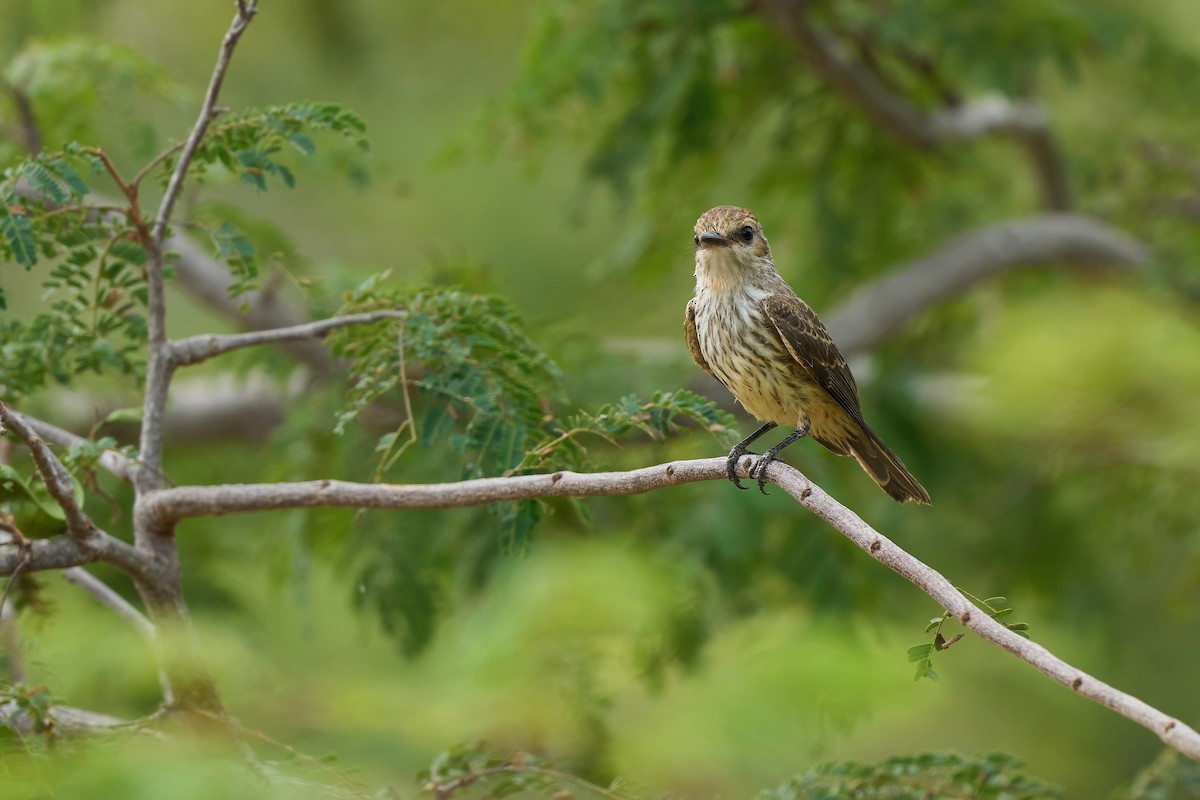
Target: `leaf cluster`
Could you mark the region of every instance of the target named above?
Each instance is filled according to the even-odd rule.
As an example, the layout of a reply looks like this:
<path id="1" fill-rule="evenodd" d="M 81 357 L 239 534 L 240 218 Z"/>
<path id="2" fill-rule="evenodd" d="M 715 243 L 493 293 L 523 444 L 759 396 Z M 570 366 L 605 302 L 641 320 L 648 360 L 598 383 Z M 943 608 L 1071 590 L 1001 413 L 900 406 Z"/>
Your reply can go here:
<path id="1" fill-rule="evenodd" d="M 759 794 L 759 800 L 913 800 L 1053 800 L 1063 797 L 1061 789 L 1023 774 L 1021 760 L 1004 754 L 973 756 L 950 753 L 930 753 L 890 758 L 873 765 L 850 761 L 821 765 L 793 778 L 778 788 Z"/>
<path id="2" fill-rule="evenodd" d="M 939 675 L 933 670 L 931 657 L 933 653 L 946 650 L 962 639 L 965 634 L 959 633 L 948 638 L 941 632 L 946 622 L 953 618 L 949 611 L 944 611 L 942 615 L 931 619 L 924 632 L 934 634 L 933 641 L 910 647 L 907 652 L 908 661 L 916 664 L 915 681 L 924 677 L 934 681 L 939 680 Z M 958 590 L 981 607 L 993 619 L 1000 621 L 1012 614 L 1015 610 L 1008 605 L 1007 597 L 997 596 L 981 599 L 963 590 Z M 1005 627 L 1023 637 L 1029 639 L 1029 623 L 1001 621 Z"/>
<path id="3" fill-rule="evenodd" d="M 0 260 L 21 265 L 27 272 L 42 261 L 50 263 L 49 275 L 43 282 L 49 307 L 26 321 L 10 318 L 0 323 L 0 352 L 6 367 L 0 395 L 8 399 L 32 392 L 50 380 L 66 384 L 81 372 L 111 369 L 123 374 L 140 375 L 143 365 L 146 293 L 144 272 L 145 252 L 126 210 L 101 211 L 83 206 L 89 187 L 75 167 L 82 165 L 98 170 L 97 152 L 73 144 L 61 153 L 39 154 L 5 170 L 0 181 Z M 5 307 L 5 296 L 0 285 L 0 308 Z"/>
<path id="4" fill-rule="evenodd" d="M 410 416 L 400 430 L 382 437 L 377 448 L 390 457 L 405 433 L 428 449 L 444 438 L 464 457 L 463 477 L 581 468 L 592 463 L 580 438 L 588 434 L 610 442 L 633 431 L 660 440 L 687 419 L 714 433 L 726 433 L 733 419 L 708 400 L 688 391 L 656 392 L 648 402 L 629 395 L 592 413 L 580 412 L 562 419 L 554 406 L 564 401 L 561 370 L 527 335 L 515 310 L 502 298 L 440 286 L 397 290 L 384 288 L 378 275 L 349 295 L 343 313 L 387 309 L 404 310 L 402 318 L 337 331 L 328 338 L 335 355 L 349 360 L 350 386 L 335 429 L 340 432 L 370 404 L 399 389 L 411 411 L 410 389 L 417 389 L 426 400 L 419 422 Z"/>
<path id="5" fill-rule="evenodd" d="M 28 746 L 28 741 L 17 726 L 19 720 L 27 720 L 34 733 L 40 736 L 45 743 L 53 744 L 58 729 L 53 714 L 54 697 L 45 685 L 27 686 L 21 683 L 0 685 L 0 706 L 7 706 L 6 713 L 0 715 L 0 755 L 7 749 L 6 745 L 24 748 Z"/>

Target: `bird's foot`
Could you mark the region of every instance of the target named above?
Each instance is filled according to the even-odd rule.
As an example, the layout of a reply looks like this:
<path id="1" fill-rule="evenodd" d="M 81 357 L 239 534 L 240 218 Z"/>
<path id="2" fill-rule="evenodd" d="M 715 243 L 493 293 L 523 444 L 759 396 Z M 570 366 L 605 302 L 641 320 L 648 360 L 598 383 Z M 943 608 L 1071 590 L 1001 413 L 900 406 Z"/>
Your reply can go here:
<path id="1" fill-rule="evenodd" d="M 743 444 L 739 444 L 732 449 L 727 458 L 726 471 L 728 479 L 738 488 L 744 490 L 748 488 L 742 485 L 737 474 L 737 466 L 738 462 L 743 455 L 750 454 L 748 450 Z"/>
<path id="2" fill-rule="evenodd" d="M 752 464 L 748 470 L 750 478 L 756 480 L 760 492 L 764 495 L 770 494 L 765 488 L 767 467 L 772 463 L 777 460 L 777 454 L 772 451 L 767 451 Z"/>

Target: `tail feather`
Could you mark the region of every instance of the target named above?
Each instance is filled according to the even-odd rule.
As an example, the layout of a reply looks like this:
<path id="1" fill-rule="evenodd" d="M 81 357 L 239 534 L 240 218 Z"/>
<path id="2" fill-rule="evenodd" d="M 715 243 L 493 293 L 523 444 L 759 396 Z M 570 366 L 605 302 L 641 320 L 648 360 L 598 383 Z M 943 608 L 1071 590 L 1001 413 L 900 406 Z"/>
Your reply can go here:
<path id="1" fill-rule="evenodd" d="M 914 502 L 928 505 L 932 503 L 929 494 L 898 458 L 869 427 L 863 427 L 862 434 L 855 441 L 848 443 L 849 449 L 860 465 L 887 494 L 899 502 Z"/>

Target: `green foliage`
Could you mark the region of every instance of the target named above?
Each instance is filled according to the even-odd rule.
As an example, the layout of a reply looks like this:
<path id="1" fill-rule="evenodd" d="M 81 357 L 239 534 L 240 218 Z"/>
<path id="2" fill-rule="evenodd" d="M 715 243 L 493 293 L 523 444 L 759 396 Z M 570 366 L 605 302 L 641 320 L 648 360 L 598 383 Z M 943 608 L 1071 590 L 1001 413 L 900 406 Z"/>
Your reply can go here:
<path id="1" fill-rule="evenodd" d="M 276 178 L 289 188 L 295 186 L 295 176 L 283 157 L 288 153 L 311 157 L 317 150 L 314 134 L 327 134 L 337 137 L 364 153 L 369 150 L 365 124 L 359 116 L 337 104 L 329 103 L 296 103 L 228 114 L 216 121 L 198 146 L 190 168 L 192 177 L 202 177 L 217 164 L 242 181 L 260 190 L 266 191 L 268 178 Z M 160 179 L 165 183 L 174 168 L 177 146 L 159 165 Z"/>
<path id="2" fill-rule="evenodd" d="M 394 290 L 382 287 L 383 274 L 369 280 L 348 296 L 342 314 L 385 309 L 403 310 L 403 318 L 337 330 L 328 338 L 335 354 L 350 361 L 351 384 L 334 430 L 342 432 L 369 404 L 398 388 L 410 412 L 413 406 L 408 390 L 417 388 L 431 400 L 419 422 L 409 416 L 398 431 L 381 437 L 377 449 L 385 454 L 384 467 L 393 463 L 406 433 L 426 449 L 445 438 L 465 459 L 463 477 L 578 468 L 592 464 L 579 437 L 589 434 L 611 442 L 633 430 L 659 440 L 688 419 L 717 434 L 727 433 L 733 419 L 710 401 L 689 391 L 657 392 L 648 403 L 630 395 L 593 413 L 582 412 L 561 420 L 554 411 L 554 403 L 563 401 L 562 375 L 556 364 L 527 337 L 513 307 L 501 298 L 441 287 Z"/>
<path id="3" fill-rule="evenodd" d="M 135 111 L 134 103 L 138 98 L 150 97 L 159 102 L 175 99 L 179 93 L 164 69 L 133 48 L 85 36 L 56 37 L 31 40 L 1 68 L 4 83 L 21 93 L 31 108 L 45 147 L 55 149 L 64 141 L 95 141 L 100 135 L 99 122 L 114 122 L 119 125 L 122 138 L 139 153 L 149 155 L 154 146 L 155 130 L 143 114 Z M 11 143 L 0 139 L 0 166 L 26 154 Z M 0 118 L 22 120 L 22 114 L 6 109 Z M 6 91 L 0 103 L 15 103 L 15 97 Z"/>
<path id="4" fill-rule="evenodd" d="M 20 534 L 32 538 L 44 538 L 65 532 L 67 525 L 64 511 L 51 496 L 39 472 L 35 470 L 29 477 L 24 477 L 11 465 L 0 463 L 0 514 L 9 516 Z M 82 484 L 73 477 L 74 495 L 77 503 L 83 503 L 84 493 Z"/>
<path id="5" fill-rule="evenodd" d="M 1113 800 L 1193 800 L 1200 795 L 1200 762 L 1167 748 L 1128 785 L 1113 794 Z"/>
<path id="6" fill-rule="evenodd" d="M 459 746 L 438 755 L 429 768 L 418 773 L 418 780 L 427 792 L 431 792 L 440 800 L 445 800 L 461 792 L 474 797 L 496 800 L 518 794 L 559 800 L 565 797 L 574 797 L 576 792 L 611 798 L 635 798 L 640 797 L 619 780 L 606 788 L 558 770 L 535 756 L 524 752 L 501 756 L 490 751 L 480 744 Z"/>
<path id="7" fill-rule="evenodd" d="M 124 212 L 101 214 L 90 212 L 81 203 L 90 190 L 76 166 L 98 167 L 97 152 L 72 144 L 60 153 L 39 154 L 5 170 L 0 185 L 0 258 L 31 269 L 43 259 L 51 263 L 44 285 L 49 309 L 35 314 L 28 322 L 10 318 L 0 322 L 0 349 L 6 368 L 0 387 L 0 396 L 8 400 L 32 392 L 51 381 L 70 383 L 79 373 L 111 370 L 135 376 L 142 372 L 146 290 L 142 269 L 146 256 Z M 20 183 L 29 184 L 37 193 L 17 192 Z M 0 306 L 3 302 L 3 289 L 0 285 Z"/>
<path id="8" fill-rule="evenodd" d="M 1007 755 L 968 756 L 951 753 L 931 753 L 890 758 L 875 764 L 840 762 L 819 766 L 797 776 L 778 788 L 759 794 L 759 800 L 929 800 L 1054 800 L 1063 797 L 1061 789 L 1022 774 L 1022 761 Z"/>
<path id="9" fill-rule="evenodd" d="M 942 633 L 944 624 L 953 618 L 948 610 L 941 615 L 930 620 L 925 629 L 925 633 L 934 633 L 933 642 L 911 646 L 907 652 L 908 661 L 917 663 L 914 680 L 919 680 L 923 677 L 936 681 L 940 678 L 932 667 L 932 653 L 946 650 L 963 638 L 963 633 L 954 634 L 948 638 Z M 1028 623 L 1002 621 L 1013 613 L 1014 609 L 1007 605 L 1007 597 L 997 596 L 981 599 L 959 588 L 961 593 L 987 613 L 989 617 L 998 621 L 1011 631 L 1027 639 L 1029 627 Z"/>
<path id="10" fill-rule="evenodd" d="M 4 756 L 9 749 L 27 750 L 30 744 L 29 738 L 18 729 L 18 722 L 26 723 L 44 744 L 53 744 L 57 731 L 53 711 L 54 697 L 45 685 L 27 686 L 21 683 L 0 684 L 0 706 L 7 706 L 0 715 L 0 756 Z"/>
<path id="11" fill-rule="evenodd" d="M 426 453 L 444 440 L 463 458 L 461 478 L 585 468 L 594 464 L 580 438 L 588 434 L 614 444 L 618 437 L 636 431 L 658 441 L 688 420 L 724 438 L 732 426 L 732 417 L 707 399 L 688 391 L 656 392 L 648 402 L 630 395 L 593 413 L 581 412 L 561 420 L 553 406 L 563 399 L 562 375 L 556 364 L 527 337 L 513 307 L 501 298 L 442 287 L 390 289 L 382 285 L 387 273 L 374 276 L 348 295 L 341 314 L 387 309 L 404 311 L 401 318 L 335 330 L 328 338 L 333 353 L 349 362 L 350 384 L 334 430 L 340 433 L 370 405 L 396 390 L 406 414 L 398 429 L 380 437 L 375 450 L 381 454 L 376 480 L 412 445 L 419 442 Z M 489 506 L 499 523 L 502 539 L 511 549 L 522 550 L 543 509 L 534 500 Z M 419 419 L 411 392 L 416 389 L 426 401 Z"/>

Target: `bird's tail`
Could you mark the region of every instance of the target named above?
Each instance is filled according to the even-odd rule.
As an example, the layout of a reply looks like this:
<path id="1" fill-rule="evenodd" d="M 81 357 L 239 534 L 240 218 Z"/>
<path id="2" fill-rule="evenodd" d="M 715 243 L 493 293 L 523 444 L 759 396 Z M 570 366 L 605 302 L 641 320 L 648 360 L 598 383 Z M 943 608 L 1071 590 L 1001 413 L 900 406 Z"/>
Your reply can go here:
<path id="1" fill-rule="evenodd" d="M 898 502 L 913 502 L 929 505 L 931 501 L 929 494 L 898 458 L 870 428 L 864 425 L 860 436 L 849 444 L 849 449 L 860 465 L 885 492 Z"/>

